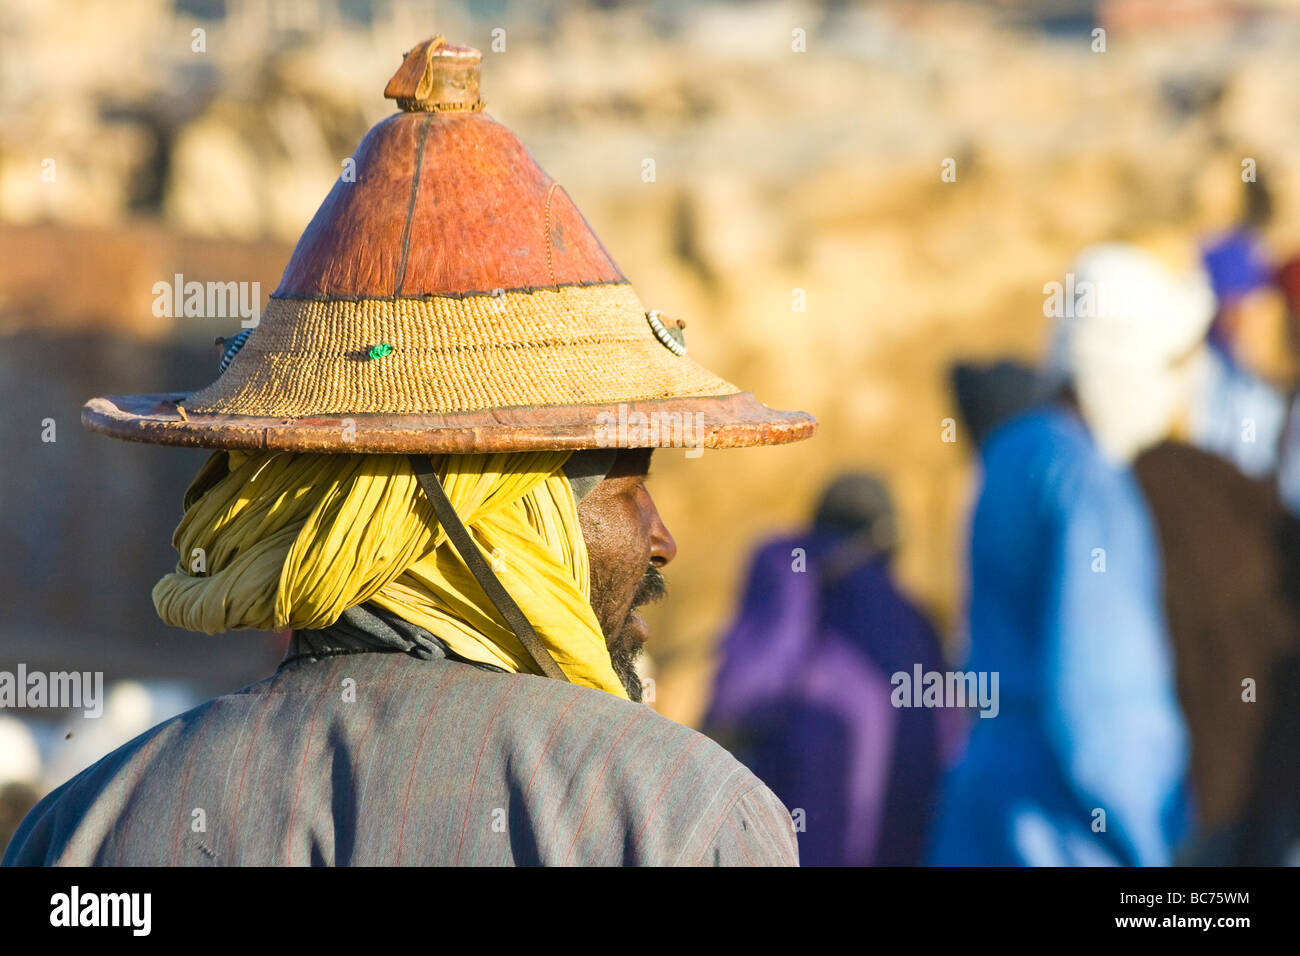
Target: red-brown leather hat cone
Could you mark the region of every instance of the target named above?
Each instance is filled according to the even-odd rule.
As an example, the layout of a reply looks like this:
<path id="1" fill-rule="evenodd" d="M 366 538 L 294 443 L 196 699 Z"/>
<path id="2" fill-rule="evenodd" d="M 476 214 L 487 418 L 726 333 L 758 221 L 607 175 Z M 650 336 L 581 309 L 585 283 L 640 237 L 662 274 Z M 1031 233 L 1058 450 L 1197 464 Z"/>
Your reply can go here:
<path id="1" fill-rule="evenodd" d="M 721 447 L 781 443 L 809 437 L 816 427 L 811 415 L 772 410 L 687 357 L 680 324 L 648 312 L 562 187 L 540 169 L 514 135 L 483 112 L 479 92 L 480 53 L 434 37 L 410 52 L 384 92 L 403 109 L 371 129 L 353 155 L 355 176 L 340 177 L 301 238 L 262 316 L 214 384 L 190 394 L 121 396 L 91 399 L 82 413 L 85 426 L 120 438 L 171 445 L 326 452 L 476 452 L 605 447 Z"/>

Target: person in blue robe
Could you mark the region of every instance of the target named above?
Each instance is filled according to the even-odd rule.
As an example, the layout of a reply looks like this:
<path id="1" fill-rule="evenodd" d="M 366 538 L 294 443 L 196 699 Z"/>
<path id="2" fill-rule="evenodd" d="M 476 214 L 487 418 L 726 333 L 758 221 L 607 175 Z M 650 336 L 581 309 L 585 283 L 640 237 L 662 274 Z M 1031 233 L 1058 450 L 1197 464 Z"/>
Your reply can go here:
<path id="1" fill-rule="evenodd" d="M 1138 453 L 1164 436 L 1190 399 L 1189 361 L 1212 319 L 1214 300 L 1203 270 L 1177 271 L 1140 247 L 1112 242 L 1085 250 L 1071 268 L 1077 288 L 1101 292 L 1103 304 L 1083 299 L 1062 308 L 1042 378 L 1045 400 L 993 429 L 980 446 L 983 481 L 970 529 L 969 671 L 998 675 L 997 717 L 972 717 L 966 751 L 948 776 L 928 858 L 938 865 L 1170 865 L 1194 822 L 1188 774 L 1189 738 L 1179 704 L 1163 599 L 1161 558 L 1152 518 L 1130 464 Z"/>
<path id="2" fill-rule="evenodd" d="M 1146 504 L 1130 470 L 1105 460 L 1078 414 L 1062 406 L 1052 406 L 1028 411 L 994 432 L 983 451 L 984 485 L 974 515 L 971 540 L 970 671 L 999 672 L 1000 707 L 994 719 L 974 718 L 966 753 L 947 781 L 931 861 L 941 865 L 1169 865 L 1189 823 L 1189 805 L 1184 783 L 1189 746 L 1177 701 L 1161 599 L 1158 550 Z"/>

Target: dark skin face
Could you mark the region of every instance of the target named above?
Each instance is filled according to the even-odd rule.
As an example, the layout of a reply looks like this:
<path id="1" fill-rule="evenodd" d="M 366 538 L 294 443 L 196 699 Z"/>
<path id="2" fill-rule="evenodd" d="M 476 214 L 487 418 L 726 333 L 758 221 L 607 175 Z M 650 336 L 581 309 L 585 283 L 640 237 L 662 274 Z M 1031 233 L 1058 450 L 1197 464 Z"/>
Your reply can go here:
<path id="1" fill-rule="evenodd" d="M 591 604 L 605 636 L 614 668 L 633 701 L 641 701 L 641 683 L 634 666 L 649 634 L 645 622 L 634 609 L 664 596 L 664 585 L 661 569 L 676 556 L 676 544 L 662 521 L 645 484 L 652 450 L 620 451 L 608 475 L 579 503 L 578 516 L 587 548 L 591 574 Z"/>

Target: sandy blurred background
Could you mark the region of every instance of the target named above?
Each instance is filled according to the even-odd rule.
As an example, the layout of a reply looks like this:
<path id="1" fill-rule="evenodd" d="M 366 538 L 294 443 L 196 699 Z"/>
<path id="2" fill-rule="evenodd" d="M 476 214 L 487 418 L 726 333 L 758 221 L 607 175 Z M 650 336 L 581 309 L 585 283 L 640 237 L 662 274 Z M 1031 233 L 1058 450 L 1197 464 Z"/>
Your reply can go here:
<path id="1" fill-rule="evenodd" d="M 297 238 L 364 132 L 393 109 L 381 92 L 404 50 L 435 31 L 484 50 L 483 87 L 489 113 L 512 128 L 576 202 L 648 305 L 687 318 L 691 351 L 700 361 L 778 407 L 808 409 L 822 421 L 814 441 L 784 448 L 657 456 L 651 488 L 679 546 L 667 602 L 650 610 L 657 709 L 688 724 L 699 719 L 713 671 L 713 649 L 754 543 L 803 521 L 823 483 L 846 466 L 875 468 L 891 479 L 904 523 L 900 578 L 961 653 L 962 549 L 972 485 L 969 440 L 940 441 L 944 419 L 958 416 L 945 379 L 951 361 L 1008 355 L 1036 362 L 1046 333 L 1042 291 L 1085 243 L 1173 227 L 1194 238 L 1231 225 L 1243 214 L 1242 161 L 1251 157 L 1276 203 L 1267 236 L 1278 248 L 1300 247 L 1300 14 L 1292 4 L 1231 2 L 630 3 L 161 0 L 6 0 L 0 18 L 0 419 L 0 549 L 5 555 L 0 667 L 71 668 L 174 683 L 200 695 L 234 688 L 270 672 L 279 652 L 267 635 L 194 636 L 165 628 L 152 612 L 150 587 L 176 560 L 169 544 L 184 488 L 205 454 L 120 444 L 81 432 L 80 404 L 94 394 L 197 388 L 216 376 L 215 336 L 235 332 L 232 320 L 154 318 L 152 285 L 182 272 L 187 280 L 258 281 L 269 296 Z M 1093 52 L 1095 27 L 1106 29 L 1106 52 Z M 45 419 L 55 420 L 57 442 L 41 441 Z M 642 181 L 644 159 L 655 159 L 656 181 Z M 941 179 L 945 161 L 955 160 L 955 182 Z"/>

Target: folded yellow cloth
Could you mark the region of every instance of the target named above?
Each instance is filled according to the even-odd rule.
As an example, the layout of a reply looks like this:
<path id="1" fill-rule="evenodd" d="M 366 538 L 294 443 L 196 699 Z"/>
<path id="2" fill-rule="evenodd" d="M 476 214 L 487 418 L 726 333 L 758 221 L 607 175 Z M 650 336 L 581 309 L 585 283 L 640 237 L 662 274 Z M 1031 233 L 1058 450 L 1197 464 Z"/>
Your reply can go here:
<path id="1" fill-rule="evenodd" d="M 337 455 L 231 451 L 214 453 L 186 491 L 184 516 L 172 539 L 180 556 L 176 570 L 160 580 L 152 592 L 157 612 L 170 625 L 211 634 L 233 629 L 317 629 L 329 626 L 349 607 L 370 601 L 431 632 L 462 657 L 517 672 L 538 673 L 536 665 L 504 622 L 442 530 L 404 455 Z M 434 456 L 433 467 L 463 523 L 570 681 L 627 697 L 613 669 L 601 629 L 590 604 L 590 570 L 572 489 L 562 471 L 568 451 Z"/>

